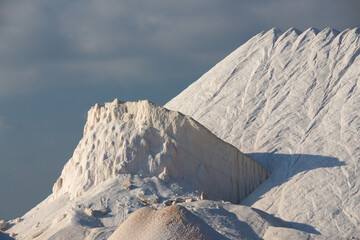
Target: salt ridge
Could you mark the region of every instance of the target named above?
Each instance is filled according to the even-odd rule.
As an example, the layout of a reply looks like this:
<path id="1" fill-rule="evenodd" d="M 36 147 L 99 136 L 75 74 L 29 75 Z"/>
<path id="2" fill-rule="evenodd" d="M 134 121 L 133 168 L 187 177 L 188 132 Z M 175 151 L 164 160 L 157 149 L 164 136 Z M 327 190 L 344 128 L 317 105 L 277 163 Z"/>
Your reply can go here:
<path id="1" fill-rule="evenodd" d="M 360 103 L 360 33 L 359 28 L 345 30 L 341 32 L 331 28 L 319 31 L 313 27 L 303 32 L 291 28 L 284 33 L 277 29 L 259 33 L 216 65 L 180 94 L 165 105 L 168 109 L 176 110 L 191 116 L 221 138 L 247 153 L 273 171 L 273 175 L 266 184 L 242 202 L 291 221 L 309 224 L 325 235 L 342 237 L 351 236 L 360 237 L 359 227 L 360 221 L 359 167 L 360 159 Z"/>

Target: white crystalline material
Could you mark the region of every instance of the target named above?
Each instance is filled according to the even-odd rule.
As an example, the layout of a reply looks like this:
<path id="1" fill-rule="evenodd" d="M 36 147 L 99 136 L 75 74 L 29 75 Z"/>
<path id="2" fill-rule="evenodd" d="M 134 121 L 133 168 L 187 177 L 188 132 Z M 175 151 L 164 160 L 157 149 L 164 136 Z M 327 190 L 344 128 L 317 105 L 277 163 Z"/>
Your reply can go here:
<path id="1" fill-rule="evenodd" d="M 244 203 L 254 206 L 293 222 L 306 223 L 325 235 L 343 237 L 351 236 L 360 237 L 360 152 L 360 32 L 358 28 L 341 32 L 328 28 L 321 31 L 311 28 L 302 33 L 292 28 L 283 33 L 276 28 L 255 36 L 220 62 L 180 94 L 164 106 L 169 109 L 178 111 L 191 116 L 221 138 L 247 153 L 272 171 L 272 176 L 266 183 L 247 198 Z"/>
<path id="2" fill-rule="evenodd" d="M 156 194 L 154 194 L 148 195 L 143 192 L 140 192 L 136 197 L 142 202 L 145 204 L 154 204 L 158 203 L 160 199 L 159 198 Z"/>
<path id="3" fill-rule="evenodd" d="M 131 240 L 163 240 L 170 239 L 179 240 L 183 239 L 190 240 L 224 240 L 228 239 L 221 235 L 199 218 L 194 215 L 184 207 L 175 205 L 159 210 L 154 210 L 149 207 L 145 207 L 138 210 L 125 221 L 119 227 L 109 238 L 109 240 L 120 240 L 124 239 Z"/>
<path id="4" fill-rule="evenodd" d="M 325 240 L 329 239 L 329 237 L 321 236 L 304 232 L 289 228 L 273 227 L 269 227 L 263 237 L 264 240 L 282 240 L 284 239 L 299 240 L 307 239 L 312 240 L 312 239 L 319 240 Z M 349 238 L 347 239 L 351 239 L 353 238 Z"/>
<path id="5" fill-rule="evenodd" d="M 36 235 L 36 240 L 58 239 L 91 240 L 96 239 L 101 240 L 106 239 L 130 216 L 144 205 L 137 198 L 138 194 L 146 189 L 148 193 L 157 194 L 162 202 L 151 206 L 155 209 L 160 209 L 164 207 L 166 200 L 185 207 L 212 228 L 222 235 L 231 240 L 263 238 L 264 235 L 271 226 L 278 228 L 291 228 L 291 224 L 257 209 L 251 208 L 246 206 L 223 203 L 219 201 L 205 200 L 185 201 L 189 199 L 196 199 L 196 191 L 189 189 L 180 192 L 181 186 L 174 182 L 166 183 L 156 177 L 148 178 L 143 178 L 136 175 L 123 174 L 92 187 L 81 196 L 71 201 L 67 193 L 55 199 L 50 196 L 22 217 L 23 221 L 10 226 L 7 233 L 13 232 L 18 240 L 27 240 Z M 120 186 L 131 181 L 135 187 L 130 190 L 124 189 Z M 169 231 L 152 232 L 161 235 L 168 235 Z M 188 232 L 192 229 L 187 229 L 187 223 L 183 230 Z M 90 215 L 86 213 L 90 207 L 92 210 Z M 152 229 L 156 231 L 156 219 Z M 194 225 L 198 225 L 200 221 L 194 221 Z M 134 227 L 134 231 L 144 231 Z"/>
<path id="6" fill-rule="evenodd" d="M 145 177 L 156 176 L 166 181 L 172 178 L 181 179 L 213 197 L 222 199 L 237 203 L 250 193 L 268 177 L 268 171 L 234 147 L 222 141 L 201 125 L 189 117 L 153 104 L 148 101 L 131 102 L 121 103 L 117 98 L 114 102 L 105 104 L 105 106 L 96 105 L 88 112 L 88 119 L 84 129 L 84 136 L 75 150 L 73 156 L 65 166 L 60 177 L 53 187 L 53 194 L 55 198 L 66 193 L 70 194 L 71 199 L 78 197 L 95 185 L 124 173 L 135 174 Z"/>

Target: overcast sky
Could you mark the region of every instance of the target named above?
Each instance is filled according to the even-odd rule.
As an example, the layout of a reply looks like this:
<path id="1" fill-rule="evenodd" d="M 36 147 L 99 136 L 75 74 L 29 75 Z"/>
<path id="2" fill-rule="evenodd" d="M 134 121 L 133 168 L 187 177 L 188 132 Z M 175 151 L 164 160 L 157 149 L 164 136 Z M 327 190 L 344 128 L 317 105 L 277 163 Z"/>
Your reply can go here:
<path id="1" fill-rule="evenodd" d="M 51 193 L 52 185 L 60 175 L 63 165 L 67 162 L 81 137 L 88 109 L 94 104 L 112 100 L 116 97 L 122 100 L 148 99 L 155 103 L 163 105 L 197 79 L 219 61 L 255 34 L 277 27 L 284 31 L 293 26 L 302 31 L 310 27 L 321 29 L 329 26 L 341 30 L 360 26 L 360 0 L 260 0 L 256 1 L 244 0 L 183 0 L 179 1 L 159 0 L 146 1 L 142 0 L 123 1 L 119 0 L 0 0 L 0 219 L 8 219 L 20 216 L 33 207 Z"/>

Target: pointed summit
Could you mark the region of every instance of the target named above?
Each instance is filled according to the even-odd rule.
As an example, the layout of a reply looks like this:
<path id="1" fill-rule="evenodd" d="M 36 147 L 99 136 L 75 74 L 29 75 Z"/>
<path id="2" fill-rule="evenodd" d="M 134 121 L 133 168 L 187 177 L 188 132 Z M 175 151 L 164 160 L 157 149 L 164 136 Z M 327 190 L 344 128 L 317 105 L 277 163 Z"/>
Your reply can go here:
<path id="1" fill-rule="evenodd" d="M 301 31 L 293 27 L 289 28 L 284 34 L 288 33 L 292 33 L 293 32 L 297 34 L 298 35 L 302 34 L 301 33 Z"/>
<path id="2" fill-rule="evenodd" d="M 327 35 L 329 33 L 333 33 L 331 34 L 338 35 L 340 33 L 337 29 L 330 27 L 328 27 L 324 29 L 319 33 L 325 33 Z"/>
<path id="3" fill-rule="evenodd" d="M 272 33 L 276 35 L 282 34 L 283 33 L 279 28 L 275 27 L 271 28 L 269 31 L 268 29 L 268 33 Z"/>
<path id="4" fill-rule="evenodd" d="M 280 37 L 278 36 L 282 36 L 280 35 L 284 33 L 279 29 L 277 28 L 271 28 L 271 29 L 267 31 L 264 35 L 264 38 L 269 37 L 273 38 L 275 40 L 273 40 L 274 42 Z"/>
<path id="5" fill-rule="evenodd" d="M 313 27 L 308 28 L 305 32 L 311 32 L 315 34 L 315 35 L 319 33 L 320 32 L 317 28 Z"/>
<path id="6" fill-rule="evenodd" d="M 358 27 L 355 28 L 351 30 L 356 34 L 360 34 L 360 28 Z"/>

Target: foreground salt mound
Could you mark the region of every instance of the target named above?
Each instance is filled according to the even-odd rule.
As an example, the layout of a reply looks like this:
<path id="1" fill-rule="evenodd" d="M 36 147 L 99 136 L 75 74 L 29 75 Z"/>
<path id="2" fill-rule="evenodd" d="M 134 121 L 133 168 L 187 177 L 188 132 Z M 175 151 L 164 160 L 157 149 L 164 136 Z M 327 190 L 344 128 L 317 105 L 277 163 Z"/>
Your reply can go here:
<path id="1" fill-rule="evenodd" d="M 308 231 L 301 231 L 298 226 L 294 226 L 290 223 L 259 210 L 245 206 L 206 200 L 176 205 L 162 209 L 157 210 L 147 207 L 140 209 L 135 212 L 114 231 L 108 240 L 127 239 L 131 240 L 140 239 L 154 240 L 163 239 L 182 239 L 186 240 L 193 239 L 241 240 L 266 239 L 264 240 L 285 239 L 299 240 L 306 239 L 330 239 L 320 235 L 313 229 L 308 229 Z"/>
<path id="2" fill-rule="evenodd" d="M 199 192 L 182 184 L 172 181 L 166 183 L 156 177 L 147 178 L 136 175 L 122 174 L 94 186 L 83 194 L 75 199 L 71 200 L 69 194 L 64 194 L 54 199 L 52 194 L 22 217 L 20 222 L 12 220 L 6 233 L 14 235 L 17 240 L 26 240 L 30 239 L 45 240 L 69 239 L 80 240 L 104 240 L 108 238 L 116 228 L 134 212 L 145 205 L 136 197 L 142 192 L 155 194 L 159 196 L 161 200 L 159 203 L 150 205 L 155 208 L 163 208 L 163 202 L 173 198 L 190 199 L 198 200 Z M 132 182 L 132 189 L 123 188 L 123 184 Z"/>
<path id="3" fill-rule="evenodd" d="M 166 240 L 170 239 L 177 240 L 215 240 L 228 239 L 221 235 L 204 222 L 201 218 L 197 217 L 185 208 L 177 205 L 174 205 L 160 210 L 156 210 L 146 207 L 138 210 L 134 213 L 124 222 L 118 228 L 109 238 L 109 240 L 119 240 L 123 239 L 132 240 Z"/>
<path id="4" fill-rule="evenodd" d="M 55 199 L 50 196 L 22 217 L 20 222 L 12 221 L 6 233 L 14 235 L 17 240 L 26 240 L 30 239 L 43 240 L 73 239 L 90 240 L 105 240 L 127 219 L 144 206 L 136 197 L 138 193 L 144 190 L 160 195 L 160 203 L 152 204 L 151 209 L 164 209 L 164 202 L 172 198 L 194 199 L 193 202 L 178 203 L 192 213 L 187 212 L 185 216 L 190 216 L 188 224 L 183 225 L 183 230 L 191 231 L 191 226 L 205 226 L 199 233 L 205 234 L 211 232 L 220 239 L 225 238 L 233 240 L 248 239 L 262 239 L 265 235 L 270 236 L 269 240 L 280 231 L 284 231 L 287 235 L 295 233 L 303 238 L 290 238 L 294 239 L 306 239 L 315 230 L 301 231 L 297 226 L 256 209 L 245 206 L 210 200 L 198 200 L 199 193 L 171 181 L 166 183 L 156 177 L 148 178 L 143 178 L 136 175 L 123 174 L 94 186 L 77 199 L 70 201 L 67 193 Z M 133 188 L 129 190 L 120 187 L 130 180 L 133 184 Z M 169 234 L 169 229 L 162 234 L 160 229 L 157 235 Z M 143 228 L 133 228 L 141 233 Z M 156 232 L 152 232 L 154 235 L 145 235 L 143 236 L 154 236 Z M 214 233 L 209 227 L 219 233 Z M 0 237 L 7 237 L 0 233 Z M 192 214 L 198 217 L 193 217 Z"/>
<path id="5" fill-rule="evenodd" d="M 237 203 L 250 193 L 266 179 L 269 175 L 268 171 L 234 147 L 222 141 L 201 125 L 189 117 L 153 104 L 148 101 L 130 102 L 123 103 L 116 99 L 113 103 L 105 103 L 105 106 L 96 105 L 88 112 L 88 118 L 84 131 L 84 135 L 74 152 L 73 156 L 65 166 L 53 189 L 54 198 L 70 192 L 70 199 L 76 199 L 93 186 L 122 174 L 137 174 L 144 177 L 156 176 L 161 179 L 167 181 L 172 178 L 181 179 L 195 188 L 205 192 L 212 197 Z"/>
<path id="6" fill-rule="evenodd" d="M 180 94 L 164 106 L 170 109 L 175 110 L 191 116 L 221 138 L 247 153 L 253 153 L 251 156 L 273 172 L 267 183 L 248 197 L 244 203 L 254 206 L 287 220 L 311 225 L 323 234 L 340 237 L 354 236 L 360 238 L 360 167 L 360 42 L 360 30 L 356 28 L 339 32 L 329 27 L 321 31 L 311 28 L 303 32 L 291 28 L 284 33 L 277 29 L 259 33 L 215 66 Z"/>

